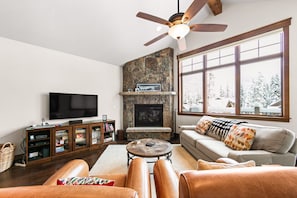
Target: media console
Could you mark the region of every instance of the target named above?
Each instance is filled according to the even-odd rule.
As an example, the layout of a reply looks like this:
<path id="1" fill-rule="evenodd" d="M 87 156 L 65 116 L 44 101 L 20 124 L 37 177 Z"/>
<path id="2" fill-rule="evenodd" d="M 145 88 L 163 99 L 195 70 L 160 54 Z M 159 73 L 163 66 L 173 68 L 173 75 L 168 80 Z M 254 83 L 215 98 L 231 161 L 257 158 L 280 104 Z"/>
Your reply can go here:
<path id="1" fill-rule="evenodd" d="M 115 120 L 108 120 L 104 121 L 100 120 L 99 121 L 85 122 L 77 124 L 65 125 L 57 125 L 59 126 L 51 125 L 39 126 L 26 128 L 26 161 L 27 165 L 49 161 L 57 157 L 66 155 L 75 152 L 97 149 L 106 143 L 114 141 L 115 137 Z"/>

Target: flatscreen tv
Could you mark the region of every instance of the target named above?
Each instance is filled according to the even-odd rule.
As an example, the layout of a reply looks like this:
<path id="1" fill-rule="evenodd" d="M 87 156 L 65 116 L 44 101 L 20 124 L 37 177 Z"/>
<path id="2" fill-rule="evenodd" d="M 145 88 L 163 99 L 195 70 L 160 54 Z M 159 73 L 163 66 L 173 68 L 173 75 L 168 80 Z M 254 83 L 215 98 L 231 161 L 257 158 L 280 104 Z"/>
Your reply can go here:
<path id="1" fill-rule="evenodd" d="M 89 117 L 93 117 L 98 116 L 98 105 L 97 107 L 98 96 L 96 95 L 79 94 L 63 93 L 51 93 L 53 92 L 49 93 L 49 118 L 50 120 L 55 119 L 76 118 Z"/>

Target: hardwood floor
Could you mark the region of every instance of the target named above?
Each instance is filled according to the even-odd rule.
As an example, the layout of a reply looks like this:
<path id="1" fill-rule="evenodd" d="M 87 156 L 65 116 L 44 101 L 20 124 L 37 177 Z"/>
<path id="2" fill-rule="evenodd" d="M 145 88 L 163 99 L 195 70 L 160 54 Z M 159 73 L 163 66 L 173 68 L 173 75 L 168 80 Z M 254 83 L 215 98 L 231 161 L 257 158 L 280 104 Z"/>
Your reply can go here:
<path id="1" fill-rule="evenodd" d="M 89 164 L 90 168 L 92 167 L 99 157 L 103 152 L 107 146 L 103 146 L 102 149 L 91 151 L 86 151 L 82 152 L 69 156 L 58 159 L 38 165 L 34 165 L 25 167 L 12 166 L 11 168 L 4 172 L 0 173 L 0 187 L 9 187 L 20 186 L 35 185 L 42 184 L 57 170 L 70 160 L 80 158 L 78 159 L 83 159 Z"/>
<path id="2" fill-rule="evenodd" d="M 64 164 L 73 159 L 84 159 L 88 163 L 91 168 L 103 152 L 106 149 L 107 145 L 100 148 L 102 149 L 91 151 L 86 151 L 71 155 L 66 156 L 60 159 L 56 159 L 49 162 L 43 164 L 24 167 L 13 166 L 9 169 L 1 173 L 0 174 L 0 188 L 7 187 L 24 186 L 35 185 L 39 185 L 44 183 L 53 173 L 64 165 Z M 179 143 L 179 137 L 175 137 L 169 142 L 174 143 Z M 126 144 L 128 141 L 118 141 L 114 144 Z"/>

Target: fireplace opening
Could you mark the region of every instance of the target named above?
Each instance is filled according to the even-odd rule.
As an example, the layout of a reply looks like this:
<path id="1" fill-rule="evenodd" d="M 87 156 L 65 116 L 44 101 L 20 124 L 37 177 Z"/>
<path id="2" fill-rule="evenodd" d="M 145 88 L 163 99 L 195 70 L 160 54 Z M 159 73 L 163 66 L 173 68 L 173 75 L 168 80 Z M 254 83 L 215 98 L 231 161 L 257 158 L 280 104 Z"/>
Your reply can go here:
<path id="1" fill-rule="evenodd" d="M 136 104 L 134 105 L 135 127 L 152 127 L 150 126 L 157 127 L 163 127 L 163 104 Z"/>

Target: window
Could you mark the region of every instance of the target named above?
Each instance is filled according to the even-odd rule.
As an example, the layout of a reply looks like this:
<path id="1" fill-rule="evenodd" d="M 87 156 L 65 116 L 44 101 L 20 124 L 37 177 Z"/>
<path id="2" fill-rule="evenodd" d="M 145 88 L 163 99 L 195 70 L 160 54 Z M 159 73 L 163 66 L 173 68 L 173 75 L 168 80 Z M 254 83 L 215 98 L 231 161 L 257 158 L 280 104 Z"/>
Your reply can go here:
<path id="1" fill-rule="evenodd" d="M 288 27 L 291 23 L 291 19 L 287 19 L 220 42 L 185 53 L 178 56 L 179 68 L 178 72 L 179 80 L 179 114 L 196 115 L 217 115 L 231 117 L 281 121 L 289 121 L 289 76 L 288 49 L 289 31 Z"/>

